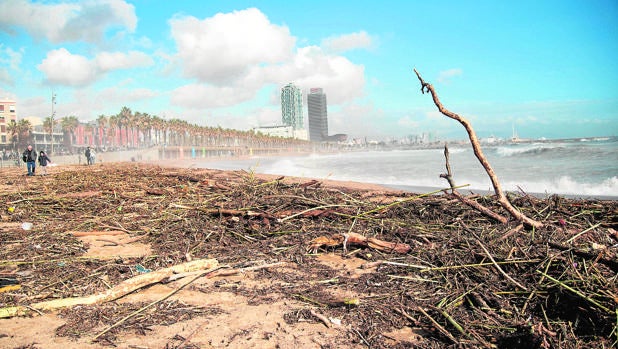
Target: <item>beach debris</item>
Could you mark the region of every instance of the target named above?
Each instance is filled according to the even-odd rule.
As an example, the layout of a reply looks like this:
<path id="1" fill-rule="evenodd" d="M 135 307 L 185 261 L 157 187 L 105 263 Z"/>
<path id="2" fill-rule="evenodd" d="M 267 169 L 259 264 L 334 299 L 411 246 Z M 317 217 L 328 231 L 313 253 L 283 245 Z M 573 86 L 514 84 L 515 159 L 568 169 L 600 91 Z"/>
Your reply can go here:
<path id="1" fill-rule="evenodd" d="M 140 264 L 137 264 L 135 267 L 136 271 L 141 274 L 148 273 L 152 271 L 151 269 L 146 268 Z"/>
<path id="2" fill-rule="evenodd" d="M 348 244 L 353 245 L 357 245 L 365 247 L 369 247 L 384 252 L 405 254 L 409 252 L 411 249 L 410 245 L 404 243 L 388 242 L 372 237 L 368 237 L 355 233 L 346 233 L 344 234 L 333 234 L 330 236 L 320 236 L 310 241 L 308 249 L 314 253 L 322 246 L 333 247 L 341 245 L 346 249 Z"/>
<path id="3" fill-rule="evenodd" d="M 110 231 L 68 231 L 67 234 L 70 234 L 76 237 L 94 236 L 115 235 L 121 235 L 126 234 L 124 231 L 114 230 Z"/>
<path id="4" fill-rule="evenodd" d="M 444 147 L 445 165 L 447 173 L 440 174 L 440 178 L 446 179 L 450 186 L 450 191 L 451 195 L 467 205 L 477 210 L 487 216 L 503 224 L 507 224 L 508 220 L 507 218 L 501 215 L 496 213 L 490 209 L 483 205 L 461 194 L 458 190 L 454 180 L 452 176 L 452 172 L 449 160 L 449 154 L 448 145 L 445 143 Z"/>
<path id="5" fill-rule="evenodd" d="M 448 110 L 442 105 L 434 88 L 431 84 L 425 82 L 418 71 L 415 68 L 414 70 L 421 84 L 421 91 L 423 95 L 426 92 L 430 93 L 434 102 L 440 113 L 459 122 L 465 129 L 467 133 L 475 155 L 485 170 L 491 182 L 498 201 L 505 210 L 518 221 L 535 228 L 539 228 L 543 226 L 542 222 L 530 218 L 515 208 L 510 202 L 502 190 L 501 185 L 491 165 L 483 153 L 480 143 L 472 126 L 468 120 L 457 114 Z"/>
<path id="6" fill-rule="evenodd" d="M 325 316 L 319 313 L 312 309 L 310 309 L 310 314 L 321 321 L 325 326 L 330 328 L 331 326 L 331 321 Z"/>
<path id="7" fill-rule="evenodd" d="M 124 281 L 112 288 L 106 291 L 101 293 L 83 297 L 57 299 L 31 304 L 28 306 L 19 306 L 0 308 L 0 318 L 7 318 L 17 316 L 22 316 L 28 314 L 31 309 L 38 311 L 45 311 L 54 310 L 77 305 L 86 305 L 112 301 L 120 298 L 134 291 L 155 283 L 165 282 L 174 274 L 206 270 L 218 267 L 218 261 L 214 259 L 200 259 L 151 272 L 139 275 Z"/>
<path id="8" fill-rule="evenodd" d="M 17 278 L 12 274 L 8 274 L 0 273 L 0 293 L 7 292 L 16 291 L 14 290 L 19 290 L 21 287 Z"/>
<path id="9" fill-rule="evenodd" d="M 556 196 L 537 198 L 513 193 L 508 199 L 527 216 L 548 223 L 532 231 L 513 218 L 505 225 L 449 195 L 389 192 L 352 188 L 324 186 L 307 190 L 300 185 L 308 179 L 287 179 L 285 183 L 272 181 L 273 177 L 205 169 L 177 169 L 174 176 L 161 175 L 173 171 L 153 165 L 105 164 L 101 169 L 64 167 L 47 180 L 49 190 L 41 191 L 15 186 L 3 186 L 3 200 L 18 208 L 0 222 L 0 274 L 18 279 L 21 288 L 0 292 L 0 307 L 17 307 L 33 314 L 47 310 L 27 307 L 45 301 L 88 297 L 106 292 L 134 277 L 145 277 L 166 267 L 213 256 L 231 266 L 173 274 L 152 290 L 145 286 L 122 301 L 75 306 L 47 316 L 62 317 L 63 326 L 55 330 L 56 335 L 76 339 L 84 349 L 106 345 L 126 346 L 128 337 L 148 344 L 162 339 L 153 326 L 177 323 L 177 328 L 194 328 L 196 324 L 224 323 L 229 309 L 223 301 L 212 314 L 199 300 L 219 292 L 259 306 L 273 307 L 271 315 L 281 313 L 284 321 L 276 321 L 281 331 L 263 340 L 254 335 L 252 345 L 275 346 L 292 337 L 280 337 L 295 330 L 294 325 L 309 318 L 315 325 L 297 338 L 318 341 L 325 347 L 341 347 L 341 337 L 333 338 L 309 312 L 310 308 L 329 319 L 340 319 L 348 339 L 375 349 L 416 346 L 426 348 L 446 347 L 455 343 L 463 347 L 529 348 L 582 346 L 592 348 L 615 347 L 618 336 L 615 311 L 618 300 L 615 278 L 618 267 L 618 201 L 598 199 L 575 199 Z M 135 238 L 141 243 L 123 246 L 141 251 L 147 244 L 147 254 L 131 255 L 117 254 L 115 246 L 89 256 L 90 242 L 104 238 L 122 245 Z M 373 250 L 367 241 L 352 248 L 353 233 L 410 245 L 410 251 L 402 255 L 392 249 Z M 329 250 L 349 246 L 351 253 L 306 254 L 306 246 L 322 235 L 336 243 Z M 177 293 L 173 302 L 163 301 L 145 308 L 163 294 L 199 277 L 189 293 Z M 496 201 L 483 196 L 467 197 L 507 216 Z M 0 319 L 0 328 L 19 339 L 14 319 Z M 17 177 L 18 170 L 4 169 L 0 174 L 5 183 Z M 405 337 L 386 337 L 393 329 L 415 329 Z M 25 236 L 19 226 L 26 219 L 37 226 Z M 14 339 L 0 336 L 0 347 L 15 347 Z M 241 347 L 245 338 L 229 337 L 229 346 Z M 84 197 L 74 196 L 85 188 L 101 193 Z M 88 339 L 117 324 L 97 339 L 98 343 L 89 346 Z M 147 195 L 143 188 L 165 191 L 165 195 Z M 43 347 L 55 340 L 42 336 L 36 339 Z M 228 190 L 201 183 L 222 181 Z M 248 328 L 226 323 L 236 334 Z M 138 275 L 137 263 L 153 271 Z M 275 219 L 252 216 L 249 212 L 272 215 Z M 260 318 L 251 323 L 260 333 Z M 212 283 L 204 279 L 221 277 Z M 46 326 L 44 333 L 55 333 Z M 201 181 L 195 185 L 189 178 Z"/>

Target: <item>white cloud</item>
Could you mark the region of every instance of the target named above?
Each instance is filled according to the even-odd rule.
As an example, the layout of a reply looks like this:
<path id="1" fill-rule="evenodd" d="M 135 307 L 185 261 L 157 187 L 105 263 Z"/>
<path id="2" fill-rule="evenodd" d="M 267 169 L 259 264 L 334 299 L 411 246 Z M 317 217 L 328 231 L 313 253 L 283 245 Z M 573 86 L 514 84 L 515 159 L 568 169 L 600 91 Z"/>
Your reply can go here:
<path id="1" fill-rule="evenodd" d="M 178 88 L 172 92 L 172 103 L 179 106 L 195 108 L 218 108 L 232 106 L 249 100 L 255 97 L 260 89 L 275 86 L 274 94 L 279 95 L 279 89 L 290 81 L 301 88 L 305 98 L 310 88 L 321 87 L 327 95 L 328 105 L 337 105 L 352 101 L 363 96 L 365 83 L 363 66 L 354 64 L 344 57 L 325 55 L 319 47 L 312 46 L 299 49 L 293 59 L 285 63 L 268 66 L 256 65 L 247 69 L 244 77 L 239 77 L 237 83 L 226 86 L 219 86 L 197 83 L 188 85 Z"/>
<path id="2" fill-rule="evenodd" d="M 445 84 L 449 83 L 452 78 L 457 77 L 462 75 L 463 73 L 462 69 L 456 68 L 452 69 L 446 70 L 445 71 L 441 71 L 438 75 L 437 81 L 441 83 L 445 83 Z"/>
<path id="3" fill-rule="evenodd" d="M 95 59 L 96 63 L 101 70 L 106 71 L 122 69 L 127 69 L 139 67 L 145 67 L 153 65 L 154 63 L 153 59 L 145 53 L 137 51 L 131 51 L 127 53 L 117 52 L 103 52 L 97 55 Z"/>
<path id="4" fill-rule="evenodd" d="M 71 54 L 68 50 L 62 48 L 48 52 L 47 56 L 37 68 L 46 74 L 46 78 L 50 83 L 74 86 L 83 86 L 95 81 L 99 73 L 95 64 L 84 56 Z"/>
<path id="5" fill-rule="evenodd" d="M 16 51 L 9 47 L 5 48 L 0 42 L 0 64 L 7 66 L 14 70 L 18 70 L 22 60 L 24 50 Z"/>
<path id="6" fill-rule="evenodd" d="M 126 104 L 128 102 L 136 102 L 156 97 L 160 94 L 150 89 L 144 88 L 139 88 L 135 89 L 112 87 L 114 88 L 103 89 L 91 97 L 104 103 L 100 106 L 118 105 L 120 103 Z M 123 106 L 118 106 L 119 110 Z"/>
<path id="7" fill-rule="evenodd" d="M 23 54 L 23 49 L 20 51 L 15 51 L 9 47 L 5 48 L 3 44 L 0 43 L 0 83 L 4 83 L 12 86 L 15 82 L 9 69 L 18 72 L 20 68 L 18 67 L 20 66 Z"/>
<path id="8" fill-rule="evenodd" d="M 409 116 L 405 116 L 397 120 L 397 125 L 403 128 L 405 128 L 411 130 L 416 130 L 420 128 L 420 124 L 419 122 L 414 120 Z"/>
<path id="9" fill-rule="evenodd" d="M 73 86 L 85 86 L 97 80 L 103 74 L 112 70 L 127 69 L 138 67 L 150 66 L 154 63 L 151 58 L 142 52 L 132 51 L 127 54 L 118 52 L 103 52 L 99 54 L 92 60 L 90 60 L 84 56 L 71 53 L 63 47 L 59 49 L 50 51 L 45 59 L 37 66 L 39 70 L 45 73 L 47 81 L 54 84 Z"/>
<path id="10" fill-rule="evenodd" d="M 3 83 L 9 85 L 13 85 L 14 81 L 11 76 L 7 69 L 0 67 L 0 83 Z"/>
<path id="11" fill-rule="evenodd" d="M 183 63 L 185 76 L 218 85 L 228 84 L 246 73 L 248 67 L 264 64 L 273 64 L 285 61 L 290 57 L 296 40 L 291 36 L 287 27 L 272 24 L 264 14 L 257 9 L 250 9 L 223 14 L 219 13 L 212 17 L 201 20 L 194 17 L 175 18 L 170 21 L 172 36 L 175 40 L 179 56 Z"/>
<path id="12" fill-rule="evenodd" d="M 195 108 L 221 108 L 245 102 L 255 97 L 260 90 L 276 86 L 274 94 L 278 94 L 278 89 L 288 83 L 293 82 L 305 92 L 314 87 L 322 87 L 327 95 L 329 105 L 345 103 L 363 96 L 365 83 L 364 67 L 353 63 L 345 57 L 325 53 L 320 47 L 312 46 L 294 49 L 295 38 L 291 36 L 287 28 L 271 24 L 266 17 L 256 8 L 224 14 L 218 14 L 210 18 L 199 20 L 193 17 L 176 18 L 170 21 L 172 28 L 172 35 L 176 41 L 178 51 L 177 56 L 182 65 L 186 77 L 195 78 L 198 82 L 177 88 L 172 93 L 172 103 L 177 106 Z"/>
<path id="13" fill-rule="evenodd" d="M 138 24 L 134 6 L 122 0 L 90 0 L 78 2 L 53 4 L 34 3 L 26 0 L 5 0 L 0 3 L 0 30 L 7 32 L 13 31 L 15 27 L 21 27 L 37 38 L 45 38 L 55 43 L 74 41 L 86 41 L 92 43 L 99 43 L 105 36 L 106 32 L 112 28 L 120 28 L 133 32 Z"/>
<path id="14" fill-rule="evenodd" d="M 294 61 L 292 65 L 295 70 L 294 74 L 287 78 L 302 87 L 305 92 L 314 87 L 321 87 L 327 96 L 328 104 L 342 104 L 363 96 L 365 84 L 364 66 L 355 64 L 342 56 L 325 55 L 322 50 L 316 47 L 307 47 L 299 49 Z"/>
<path id="15" fill-rule="evenodd" d="M 367 49 L 372 47 L 374 41 L 368 33 L 364 31 L 353 33 L 339 36 L 327 38 L 322 41 L 321 45 L 326 51 L 333 52 L 342 52 L 349 51 L 355 49 Z"/>
<path id="16" fill-rule="evenodd" d="M 255 97 L 256 90 L 250 89 L 244 89 L 241 87 L 220 87 L 202 84 L 190 84 L 178 88 L 172 91 L 172 104 L 195 109 L 214 108 L 224 107 L 236 105 Z"/>

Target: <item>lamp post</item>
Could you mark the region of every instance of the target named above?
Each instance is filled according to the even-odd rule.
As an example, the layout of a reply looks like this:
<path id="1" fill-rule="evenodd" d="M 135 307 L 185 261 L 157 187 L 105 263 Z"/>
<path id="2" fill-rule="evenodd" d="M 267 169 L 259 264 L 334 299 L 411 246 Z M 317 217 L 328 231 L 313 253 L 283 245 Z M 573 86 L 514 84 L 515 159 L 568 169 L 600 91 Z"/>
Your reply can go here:
<path id="1" fill-rule="evenodd" d="M 55 111 L 54 106 L 56 103 L 56 95 L 52 90 L 52 107 L 50 131 L 51 145 L 50 154 L 53 154 L 53 147 L 54 141 L 53 137 L 55 122 L 54 120 L 55 116 Z"/>

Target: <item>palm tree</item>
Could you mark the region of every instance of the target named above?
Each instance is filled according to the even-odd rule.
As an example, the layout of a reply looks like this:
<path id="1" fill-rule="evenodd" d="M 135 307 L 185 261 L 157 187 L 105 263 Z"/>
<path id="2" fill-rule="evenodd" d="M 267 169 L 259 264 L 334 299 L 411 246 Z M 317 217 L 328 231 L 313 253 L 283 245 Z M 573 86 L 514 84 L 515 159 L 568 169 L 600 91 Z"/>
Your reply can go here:
<path id="1" fill-rule="evenodd" d="M 165 129 L 166 125 L 165 124 L 165 120 L 156 115 L 154 115 L 153 117 L 152 115 L 151 123 L 152 127 L 155 131 L 155 143 L 159 145 L 161 144 L 161 132 Z"/>
<path id="2" fill-rule="evenodd" d="M 25 143 L 29 143 L 30 142 L 30 138 L 33 127 L 30 121 L 26 119 L 21 119 L 17 124 L 18 138 L 18 142 L 21 141 L 25 141 Z"/>
<path id="3" fill-rule="evenodd" d="M 50 144 L 53 144 L 53 129 L 57 122 L 52 116 L 50 116 L 45 118 L 43 122 L 43 126 L 44 134 L 49 134 L 50 136 Z M 44 142 L 47 143 L 46 138 L 46 136 L 44 136 Z"/>
<path id="4" fill-rule="evenodd" d="M 121 111 L 118 115 L 118 119 L 117 124 L 120 131 L 121 139 L 121 145 L 125 145 L 125 142 L 123 142 L 122 137 L 122 127 L 125 126 L 125 132 L 127 135 L 126 144 L 128 147 L 128 127 L 133 116 L 131 109 L 125 106 L 121 109 Z"/>
<path id="5" fill-rule="evenodd" d="M 75 141 L 75 131 L 79 125 L 79 121 L 77 117 L 75 116 L 66 116 L 62 118 L 61 117 L 60 123 L 62 128 L 65 133 L 69 134 L 69 146 L 71 149 Z"/>
<path id="6" fill-rule="evenodd" d="M 106 125 L 107 127 L 108 122 L 108 118 L 104 115 L 99 115 L 96 120 L 99 130 L 98 129 L 97 134 L 99 137 L 99 146 L 103 147 L 104 146 L 104 142 L 107 138 Z M 102 138 L 101 136 L 101 129 L 103 133 Z"/>
<path id="7" fill-rule="evenodd" d="M 88 145 L 94 144 L 93 139 L 94 141 L 94 131 L 95 127 L 93 124 L 89 123 L 84 126 L 84 142 L 87 146 Z"/>
<path id="8" fill-rule="evenodd" d="M 116 130 L 119 126 L 119 116 L 117 115 L 112 115 L 108 117 L 108 122 L 112 136 L 111 137 L 111 144 L 112 148 L 116 146 L 115 142 L 117 133 Z"/>
<path id="9" fill-rule="evenodd" d="M 138 138 L 139 137 L 140 125 L 142 114 L 141 112 L 134 112 L 129 118 L 129 123 L 131 131 L 131 144 L 132 148 L 137 146 L 136 142 L 136 138 Z"/>
<path id="10" fill-rule="evenodd" d="M 19 134 L 18 125 L 16 121 L 14 120 L 10 120 L 10 121 L 7 125 L 7 133 L 9 136 L 13 145 L 13 150 L 17 150 L 16 145 L 18 140 Z"/>
<path id="11" fill-rule="evenodd" d="M 144 142 L 146 146 L 150 146 L 152 143 L 152 132 L 153 124 L 152 126 L 153 118 L 153 117 L 147 113 L 143 113 L 141 119 L 140 124 L 142 128 L 145 132 L 144 133 Z"/>

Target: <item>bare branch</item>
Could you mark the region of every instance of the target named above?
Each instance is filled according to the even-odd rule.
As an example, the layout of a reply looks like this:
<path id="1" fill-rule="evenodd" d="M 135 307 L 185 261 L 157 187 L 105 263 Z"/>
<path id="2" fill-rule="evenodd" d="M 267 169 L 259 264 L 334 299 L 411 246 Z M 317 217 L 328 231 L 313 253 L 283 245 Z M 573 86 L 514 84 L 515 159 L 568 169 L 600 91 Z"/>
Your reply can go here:
<path id="1" fill-rule="evenodd" d="M 483 214 L 494 219 L 495 220 L 505 224 L 509 221 L 507 218 L 494 212 L 490 209 L 477 202 L 466 197 L 461 194 L 456 188 L 455 182 L 452 177 L 452 173 L 449 160 L 449 155 L 448 146 L 445 144 L 444 152 L 447 172 L 446 174 L 440 174 L 440 178 L 445 178 L 448 182 L 450 186 L 451 194 L 459 200 L 469 206 L 477 210 Z"/>
<path id="2" fill-rule="evenodd" d="M 421 84 L 421 91 L 424 95 L 425 91 L 430 93 L 435 104 L 439 111 L 444 115 L 459 122 L 465 129 L 467 133 L 475 155 L 485 170 L 489 177 L 498 201 L 502 206 L 512 216 L 517 220 L 533 227 L 538 228 L 544 226 L 541 222 L 531 219 L 516 209 L 508 200 L 504 193 L 493 169 L 484 155 L 481 148 L 480 143 L 476 134 L 470 123 L 464 118 L 457 114 L 446 109 L 440 101 L 432 85 L 424 81 L 418 71 L 415 68 L 414 70 Z"/>

